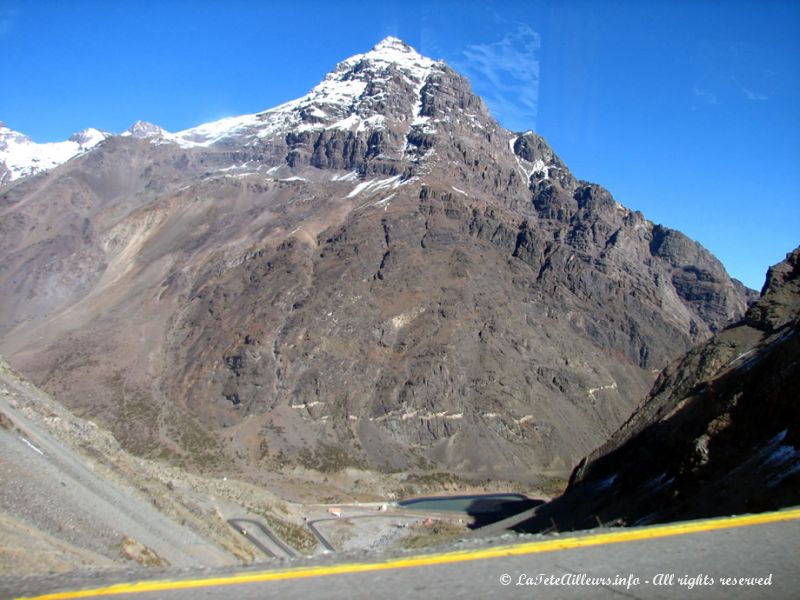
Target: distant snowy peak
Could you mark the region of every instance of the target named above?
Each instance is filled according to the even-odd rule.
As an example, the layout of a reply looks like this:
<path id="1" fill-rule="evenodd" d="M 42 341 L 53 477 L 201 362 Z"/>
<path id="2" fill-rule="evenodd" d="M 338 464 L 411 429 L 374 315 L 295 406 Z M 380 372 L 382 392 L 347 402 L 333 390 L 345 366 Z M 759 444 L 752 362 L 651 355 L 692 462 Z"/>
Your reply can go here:
<path id="1" fill-rule="evenodd" d="M 93 128 L 83 130 L 71 136 L 67 141 L 50 143 L 36 143 L 29 137 L 11 129 L 0 123 L 0 185 L 8 183 L 17 179 L 51 169 L 67 161 L 77 155 L 86 152 L 111 135 Z"/>
<path id="2" fill-rule="evenodd" d="M 154 124 L 144 121 L 138 120 L 120 135 L 124 137 L 144 138 L 169 136 L 168 132 L 162 128 Z"/>
<path id="3" fill-rule="evenodd" d="M 69 136 L 68 141 L 77 142 L 82 149 L 90 149 L 113 134 L 93 128 L 88 128 Z"/>
<path id="4" fill-rule="evenodd" d="M 4 151 L 11 146 L 15 144 L 20 144 L 33 143 L 29 137 L 8 128 L 4 123 L 0 122 L 0 152 Z"/>

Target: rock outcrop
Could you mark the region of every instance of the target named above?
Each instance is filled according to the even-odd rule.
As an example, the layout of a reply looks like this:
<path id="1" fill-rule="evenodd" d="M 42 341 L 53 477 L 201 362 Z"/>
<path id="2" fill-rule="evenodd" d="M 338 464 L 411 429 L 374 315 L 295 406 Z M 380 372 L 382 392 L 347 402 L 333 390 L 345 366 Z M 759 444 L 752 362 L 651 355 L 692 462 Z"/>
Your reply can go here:
<path id="1" fill-rule="evenodd" d="M 521 529 L 533 531 L 556 527 L 560 530 L 593 527 L 602 522 L 631 525 L 691 518 L 761 511 L 795 505 L 800 501 L 800 409 L 797 392 L 800 381 L 800 247 L 770 269 L 760 300 L 751 306 L 743 320 L 727 328 L 667 367 L 657 381 L 650 395 L 609 441 L 582 461 L 573 472 L 569 488 L 563 496 L 542 507 Z"/>

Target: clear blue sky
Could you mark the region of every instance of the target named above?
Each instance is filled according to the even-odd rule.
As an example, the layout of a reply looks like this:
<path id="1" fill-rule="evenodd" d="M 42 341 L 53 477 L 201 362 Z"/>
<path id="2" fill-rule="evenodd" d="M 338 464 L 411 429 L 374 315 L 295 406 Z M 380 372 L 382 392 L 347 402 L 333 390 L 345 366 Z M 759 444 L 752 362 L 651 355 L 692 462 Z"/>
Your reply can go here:
<path id="1" fill-rule="evenodd" d="M 684 231 L 719 256 L 731 273 L 752 287 L 760 288 L 766 268 L 800 242 L 800 1 L 522 2 L 482 0 L 478 2 L 399 2 L 113 1 L 56 2 L 0 0 L 0 120 L 40 141 L 56 141 L 88 126 L 119 132 L 140 118 L 174 131 L 225 116 L 259 111 L 304 94 L 342 58 L 366 51 L 386 35 L 397 35 L 432 58 L 442 58 L 469 77 L 502 125 L 515 130 L 534 129 L 545 137 L 578 177 L 601 183 L 624 205 L 643 212 L 649 219 Z"/>

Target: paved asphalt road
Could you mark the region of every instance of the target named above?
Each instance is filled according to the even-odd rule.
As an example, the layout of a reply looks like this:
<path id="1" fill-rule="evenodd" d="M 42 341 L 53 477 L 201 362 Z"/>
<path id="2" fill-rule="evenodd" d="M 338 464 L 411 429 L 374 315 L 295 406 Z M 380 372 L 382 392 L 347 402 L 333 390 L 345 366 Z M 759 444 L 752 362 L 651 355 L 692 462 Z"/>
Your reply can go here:
<path id="1" fill-rule="evenodd" d="M 398 598 L 418 600 L 424 598 L 510 598 L 521 599 L 560 598 L 720 599 L 753 598 L 791 599 L 800 597 L 800 508 L 776 513 L 630 529 L 621 529 L 504 545 L 483 545 L 463 551 L 387 559 L 383 562 L 326 563 L 263 571 L 249 570 L 201 579 L 145 582 L 40 596 L 51 600 L 90 597 L 184 600 L 216 599 L 315 598 L 337 599 Z M 738 578 L 757 578 L 752 581 L 738 581 Z M 608 578 L 603 583 L 594 578 Z"/>
<path id="2" fill-rule="evenodd" d="M 248 539 L 252 543 L 269 557 L 286 556 L 292 558 L 298 557 L 298 553 L 284 543 L 271 529 L 259 521 L 243 518 L 238 518 L 234 519 L 228 519 L 228 523 Z M 277 554 L 263 543 L 258 537 L 259 532 L 264 536 L 275 546 L 279 549 L 280 554 Z"/>

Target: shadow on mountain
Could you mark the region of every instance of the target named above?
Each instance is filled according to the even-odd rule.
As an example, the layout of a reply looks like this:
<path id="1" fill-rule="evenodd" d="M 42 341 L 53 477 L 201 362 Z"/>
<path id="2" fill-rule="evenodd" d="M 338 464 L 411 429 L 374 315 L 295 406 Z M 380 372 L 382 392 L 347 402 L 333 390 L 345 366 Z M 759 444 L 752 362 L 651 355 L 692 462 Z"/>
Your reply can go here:
<path id="1" fill-rule="evenodd" d="M 503 493 L 501 494 L 466 495 L 425 497 L 406 500 L 399 503 L 401 507 L 409 509 L 441 511 L 448 512 L 464 512 L 473 518 L 473 522 L 470 528 L 475 529 L 491 524 L 543 504 L 543 500 L 530 498 L 522 494 L 516 493 Z"/>
<path id="2" fill-rule="evenodd" d="M 474 519 L 470 527 L 472 529 L 477 529 L 494 523 L 545 503 L 543 500 L 529 498 L 522 496 L 519 499 L 505 500 L 486 498 L 476 498 L 469 506 L 466 512 Z"/>
<path id="3" fill-rule="evenodd" d="M 608 526 L 627 526 L 773 510 L 800 504 L 800 410 L 798 394 L 800 375 L 800 247 L 770 269 L 761 299 L 752 306 L 743 320 L 721 332 L 665 369 L 647 399 L 605 445 L 583 460 L 573 472 L 567 492 L 539 508 L 532 517 L 515 528 L 523 532 L 559 531 Z"/>

